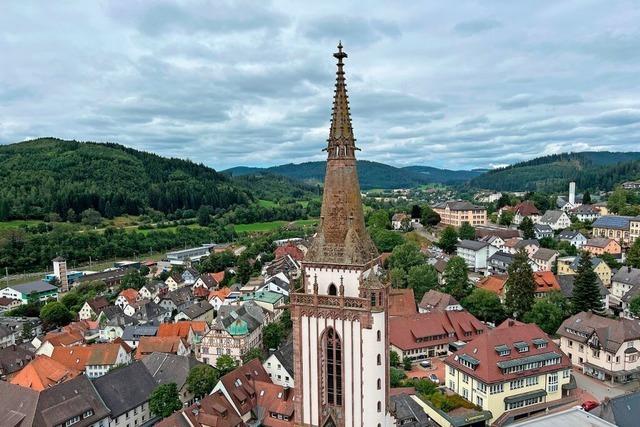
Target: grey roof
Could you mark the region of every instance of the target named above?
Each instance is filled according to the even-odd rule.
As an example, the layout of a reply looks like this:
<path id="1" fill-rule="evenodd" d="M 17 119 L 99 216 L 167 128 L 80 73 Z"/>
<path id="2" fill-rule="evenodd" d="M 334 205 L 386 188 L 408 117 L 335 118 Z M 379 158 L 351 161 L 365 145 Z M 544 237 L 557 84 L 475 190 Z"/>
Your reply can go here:
<path id="1" fill-rule="evenodd" d="M 557 275 L 556 277 L 563 295 L 568 298 L 572 298 L 573 289 L 574 285 L 575 277 L 574 275 Z M 606 297 L 609 293 L 609 292 L 602 282 L 598 276 L 597 281 L 598 287 L 602 298 Z"/>
<path id="2" fill-rule="evenodd" d="M 248 301 L 240 307 L 225 305 L 221 306 L 214 325 L 215 328 L 227 329 L 237 318 L 239 318 L 247 322 L 249 332 L 251 332 L 263 325 L 264 321 L 264 310 L 258 304 L 253 301 Z"/>
<path id="3" fill-rule="evenodd" d="M 170 383 L 175 383 L 180 391 L 185 384 L 190 371 L 193 367 L 204 364 L 189 356 L 179 356 L 174 354 L 154 352 L 143 358 L 142 362 L 153 378 L 158 385 Z"/>
<path id="4" fill-rule="evenodd" d="M 462 240 L 456 244 L 456 246 L 462 248 L 477 251 L 485 247 L 489 246 L 490 245 L 486 242 L 471 240 Z"/>
<path id="5" fill-rule="evenodd" d="M 543 362 L 549 360 L 557 359 L 562 357 L 561 353 L 551 352 L 547 352 L 549 353 L 536 354 L 520 358 L 501 361 L 499 361 L 495 364 L 501 369 L 505 369 L 526 364 L 531 363 Z"/>
<path id="6" fill-rule="evenodd" d="M 514 259 L 514 255 L 512 254 L 501 251 L 498 251 L 489 257 L 488 261 L 491 262 L 491 261 L 500 262 L 507 264 L 511 264 L 512 263 Z"/>
<path id="7" fill-rule="evenodd" d="M 486 208 L 482 206 L 475 205 L 467 201 L 459 200 L 455 201 L 448 201 L 437 204 L 433 207 L 444 209 L 448 206 L 450 210 L 458 211 L 479 210 L 485 210 Z"/>
<path id="8" fill-rule="evenodd" d="M 281 364 L 284 368 L 293 378 L 294 374 L 293 356 L 293 336 L 291 335 L 273 354 Z"/>
<path id="9" fill-rule="evenodd" d="M 418 403 L 406 393 L 401 393 L 401 394 L 390 396 L 390 399 L 395 408 L 394 414 L 397 421 L 397 425 L 401 425 L 404 427 L 435 427 L 438 425 L 430 420 L 430 419 Z"/>
<path id="10" fill-rule="evenodd" d="M 152 301 L 148 301 L 141 304 L 136 310 L 132 317 L 140 321 L 150 321 L 154 320 L 167 313 L 167 310 Z"/>
<path id="11" fill-rule="evenodd" d="M 37 412 L 34 424 L 40 426 L 54 426 L 64 424 L 68 420 L 76 416 L 80 416 L 89 410 L 93 410 L 93 415 L 82 419 L 73 425 L 81 427 L 84 426 L 90 426 L 109 415 L 109 411 L 96 391 L 88 377 L 81 375 L 67 381 L 59 384 L 52 388 L 46 389 L 41 392 L 37 407 Z"/>
<path id="12" fill-rule="evenodd" d="M 581 312 L 565 320 L 556 332 L 559 335 L 578 341 L 585 343 L 592 334 L 597 334 L 600 345 L 610 352 L 617 352 L 624 342 L 640 339 L 640 325 L 637 321 L 625 318 L 608 318 L 594 314 L 590 312 Z M 568 329 L 584 333 L 587 337 L 583 337 L 567 331 Z"/>
<path id="13" fill-rule="evenodd" d="M 12 384 L 5 381 L 0 381 L 0 396 L 3 396 L 0 400 L 0 414 L 2 417 L 0 424 L 13 427 L 16 426 L 25 427 L 34 425 L 39 393 L 33 389 Z"/>
<path id="14" fill-rule="evenodd" d="M 119 280 L 127 274 L 131 268 L 119 268 L 121 269 L 116 269 L 99 272 L 82 276 L 77 279 L 78 283 L 97 281 L 101 280 L 106 282 L 115 281 Z"/>
<path id="15" fill-rule="evenodd" d="M 534 226 L 534 230 L 538 232 L 547 233 L 553 233 L 553 229 L 547 224 L 535 224 Z"/>
<path id="16" fill-rule="evenodd" d="M 180 311 L 184 314 L 190 319 L 194 319 L 208 312 L 209 311 L 213 310 L 213 306 L 206 301 L 200 301 L 189 306 Z"/>
<path id="17" fill-rule="evenodd" d="M 154 336 L 157 334 L 158 326 L 152 325 L 133 325 L 124 327 L 123 333 L 121 338 L 126 341 L 134 341 L 139 340 L 140 337 L 145 336 Z"/>
<path id="18" fill-rule="evenodd" d="M 169 299 L 178 307 L 183 305 L 189 302 L 193 299 L 190 287 L 182 287 L 168 293 L 161 299 Z"/>
<path id="19" fill-rule="evenodd" d="M 633 217 L 626 216 L 606 215 L 598 218 L 593 222 L 592 226 L 595 228 L 608 228 L 615 229 L 628 230 L 630 221 Z"/>
<path id="20" fill-rule="evenodd" d="M 289 291 L 290 287 L 289 283 L 275 276 L 274 276 L 265 282 L 265 286 L 266 285 L 270 283 L 273 283 L 282 289 L 286 291 Z"/>
<path id="21" fill-rule="evenodd" d="M 517 249 L 523 248 L 530 245 L 540 246 L 539 240 L 535 239 L 522 239 L 524 240 L 520 240 L 513 246 Z"/>
<path id="22" fill-rule="evenodd" d="M 540 247 L 534 254 L 532 257 L 534 259 L 549 261 L 555 256 L 559 253 L 556 251 L 551 249 Z"/>
<path id="23" fill-rule="evenodd" d="M 560 232 L 556 237 L 560 240 L 573 240 L 576 236 L 581 235 L 583 234 L 578 231 L 578 230 L 565 229 Z M 582 236 L 586 239 L 584 235 Z"/>
<path id="24" fill-rule="evenodd" d="M 19 371 L 35 357 L 35 351 L 24 345 L 17 345 L 13 346 L 9 346 L 0 350 L 0 377 Z"/>
<path id="25" fill-rule="evenodd" d="M 23 294 L 29 295 L 33 293 L 48 292 L 53 291 L 58 289 L 58 288 L 45 281 L 40 280 L 32 282 L 16 285 L 9 286 L 9 288 L 13 289 Z"/>
<path id="26" fill-rule="evenodd" d="M 610 422 L 620 427 L 634 427 L 638 425 L 638 419 L 640 419 L 640 391 L 627 394 L 609 399 L 605 399 L 600 408 L 600 417 L 605 420 Z"/>
<path id="27" fill-rule="evenodd" d="M 0 339 L 3 338 L 5 338 L 11 335 L 16 334 L 16 331 L 8 326 L 1 324 L 0 325 Z"/>
<path id="28" fill-rule="evenodd" d="M 570 267 L 573 271 L 577 271 L 578 267 L 580 263 L 580 257 L 576 256 L 572 262 L 571 261 Z M 601 258 L 595 257 L 591 257 L 590 259 L 592 266 L 592 268 L 596 268 L 599 264 L 603 262 Z"/>
<path id="29" fill-rule="evenodd" d="M 114 418 L 142 404 L 148 400 L 151 393 L 156 387 L 156 382 L 145 366 L 140 360 L 127 366 L 113 370 L 102 376 L 93 380 L 93 383 L 100 396 L 106 405 L 111 411 L 111 417 Z"/>
<path id="30" fill-rule="evenodd" d="M 581 205 L 572 209 L 571 212 L 575 214 L 598 214 L 600 210 L 596 209 L 593 205 Z"/>
<path id="31" fill-rule="evenodd" d="M 418 305 L 421 308 L 437 311 L 445 311 L 448 306 L 453 305 L 458 305 L 459 303 L 454 297 L 449 294 L 438 291 L 434 289 L 431 289 L 423 295 L 423 297 Z"/>
<path id="32" fill-rule="evenodd" d="M 562 216 L 567 214 L 563 211 L 559 210 L 547 210 L 542 216 L 539 221 L 541 223 L 556 223 Z"/>
<path id="33" fill-rule="evenodd" d="M 627 266 L 623 266 L 614 274 L 612 278 L 612 282 L 616 282 L 633 286 L 637 286 L 640 285 L 640 269 L 632 268 Z"/>

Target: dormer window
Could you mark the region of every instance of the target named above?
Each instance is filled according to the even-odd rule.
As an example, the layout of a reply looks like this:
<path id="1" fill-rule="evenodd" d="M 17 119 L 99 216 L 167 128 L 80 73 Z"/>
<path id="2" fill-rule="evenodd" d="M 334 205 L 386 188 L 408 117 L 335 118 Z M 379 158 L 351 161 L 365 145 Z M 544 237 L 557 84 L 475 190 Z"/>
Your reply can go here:
<path id="1" fill-rule="evenodd" d="M 527 343 L 521 341 L 519 342 L 514 343 L 514 347 L 516 348 L 519 353 L 523 353 L 529 351 L 529 347 Z"/>
<path id="2" fill-rule="evenodd" d="M 511 350 L 510 349 L 508 346 L 503 344 L 503 345 L 496 346 L 495 349 L 499 356 L 507 356 L 509 355 Z"/>

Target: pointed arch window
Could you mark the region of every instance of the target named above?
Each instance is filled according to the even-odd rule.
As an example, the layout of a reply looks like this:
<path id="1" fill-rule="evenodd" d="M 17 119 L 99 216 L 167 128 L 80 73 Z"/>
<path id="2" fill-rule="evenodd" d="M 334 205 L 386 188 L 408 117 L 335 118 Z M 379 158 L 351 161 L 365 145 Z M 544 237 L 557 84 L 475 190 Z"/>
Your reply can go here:
<path id="1" fill-rule="evenodd" d="M 324 387 L 325 391 L 324 396 L 328 405 L 341 406 L 343 397 L 342 368 L 342 347 L 340 338 L 337 333 L 333 328 L 328 328 L 324 335 L 323 339 L 324 367 L 323 365 L 324 375 Z"/>
<path id="2" fill-rule="evenodd" d="M 331 295 L 337 295 L 337 288 L 335 284 L 333 283 L 331 283 L 328 288 L 328 294 Z"/>

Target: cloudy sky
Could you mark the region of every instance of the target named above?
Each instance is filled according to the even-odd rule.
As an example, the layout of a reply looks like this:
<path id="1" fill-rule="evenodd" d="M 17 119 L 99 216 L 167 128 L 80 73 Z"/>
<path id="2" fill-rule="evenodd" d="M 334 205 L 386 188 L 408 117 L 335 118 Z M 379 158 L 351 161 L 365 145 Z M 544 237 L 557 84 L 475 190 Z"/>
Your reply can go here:
<path id="1" fill-rule="evenodd" d="M 540 1 L 470 1 L 344 2 L 192 1 L 174 2 L 126 1 L 4 2 L 0 16 L 0 143 L 6 144 L 41 136 L 116 142 L 163 155 L 187 158 L 221 169 L 238 165 L 262 166 L 322 159 L 328 128 L 335 69 L 332 53 L 341 38 L 349 55 L 346 71 L 355 129 L 362 158 L 400 166 L 418 164 L 461 169 L 497 166 L 550 153 L 587 150 L 640 151 L 640 1 Z"/>

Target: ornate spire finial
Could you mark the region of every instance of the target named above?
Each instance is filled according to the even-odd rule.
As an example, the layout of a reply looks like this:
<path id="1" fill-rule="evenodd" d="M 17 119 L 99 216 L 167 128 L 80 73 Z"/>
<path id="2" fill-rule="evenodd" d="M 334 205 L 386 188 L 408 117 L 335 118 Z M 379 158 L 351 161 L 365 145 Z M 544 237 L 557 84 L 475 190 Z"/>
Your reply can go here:
<path id="1" fill-rule="evenodd" d="M 330 132 L 327 149 L 329 160 L 338 158 L 343 159 L 347 158 L 351 159 L 355 158 L 355 142 L 350 115 L 343 60 L 348 57 L 347 53 L 343 51 L 343 44 L 339 42 L 337 49 L 339 50 L 332 55 L 338 60 L 337 65 L 335 91 Z"/>

